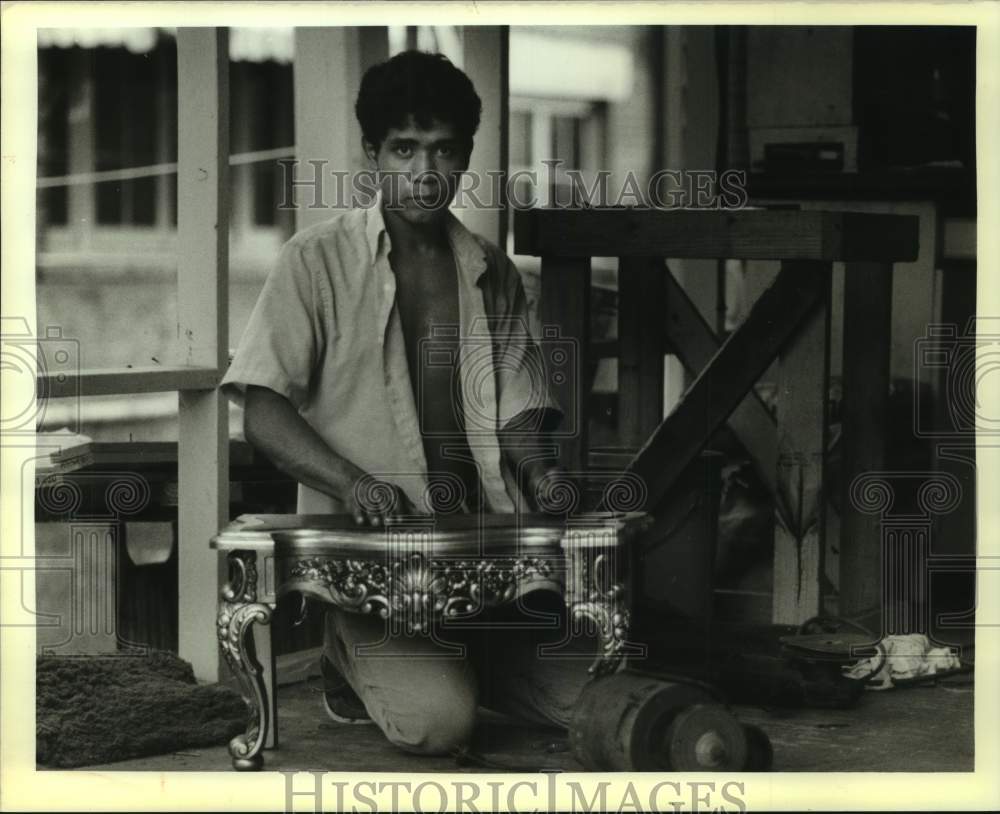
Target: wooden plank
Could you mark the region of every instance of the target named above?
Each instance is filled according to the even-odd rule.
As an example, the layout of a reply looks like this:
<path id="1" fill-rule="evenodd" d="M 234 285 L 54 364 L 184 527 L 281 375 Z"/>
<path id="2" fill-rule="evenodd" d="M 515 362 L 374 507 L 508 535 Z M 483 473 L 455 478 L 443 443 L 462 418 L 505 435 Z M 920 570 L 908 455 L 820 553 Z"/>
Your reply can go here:
<path id="1" fill-rule="evenodd" d="M 228 155 L 229 148 L 228 81 L 228 30 L 223 28 L 179 28 L 177 33 L 178 67 L 178 334 L 185 364 L 223 370 L 228 362 Z M 214 625 L 221 572 L 218 556 L 208 547 L 209 540 L 226 523 L 228 512 L 228 414 L 226 400 L 217 389 L 207 390 L 183 390 L 179 392 L 178 509 L 179 656 L 191 662 L 198 680 L 216 681 L 219 675 L 219 657 Z"/>
<path id="2" fill-rule="evenodd" d="M 483 103 L 481 123 L 475 138 L 475 146 L 464 183 L 470 187 L 477 182 L 475 196 L 487 205 L 459 209 L 463 222 L 470 229 L 506 249 L 508 218 L 505 193 L 508 167 L 509 93 L 509 26 L 465 26 L 463 33 L 464 70 L 473 83 Z M 493 180 L 496 172 L 503 173 L 499 182 Z"/>
<path id="3" fill-rule="evenodd" d="M 360 26 L 359 32 L 360 58 L 361 62 L 360 66 L 362 73 L 372 66 L 386 61 L 389 57 L 389 35 L 387 26 Z"/>
<path id="4" fill-rule="evenodd" d="M 619 261 L 618 292 L 618 334 L 619 340 L 618 391 L 619 439 L 624 446 L 638 450 L 663 419 L 663 364 L 664 348 L 662 327 L 666 305 L 663 263 L 657 258 L 625 258 Z"/>
<path id="5" fill-rule="evenodd" d="M 300 230 L 329 219 L 346 208 L 350 201 L 338 199 L 333 172 L 354 172 L 368 166 L 361 144 L 361 132 L 354 113 L 354 106 L 361 79 L 361 41 L 358 27 L 296 27 L 295 32 L 294 99 L 296 156 L 295 179 L 300 182 L 294 190 L 296 228 Z M 345 184 L 345 191 L 350 191 L 351 185 Z"/>
<path id="6" fill-rule="evenodd" d="M 829 333 L 830 329 L 829 284 L 833 270 L 828 266 L 828 281 L 825 299 L 780 352 L 779 362 L 777 412 L 778 502 L 775 513 L 772 621 L 776 624 L 800 624 L 821 612 L 825 519 L 824 475 L 829 377 Z"/>
<path id="7" fill-rule="evenodd" d="M 125 368 L 81 370 L 78 375 L 68 376 L 61 373 L 42 373 L 37 378 L 37 390 L 39 397 L 52 398 L 101 395 L 112 395 L 189 390 L 210 390 L 216 387 L 221 378 L 219 370 L 214 367 L 191 365 L 173 366 L 149 366 Z"/>
<path id="8" fill-rule="evenodd" d="M 676 258 L 739 258 L 744 259 L 905 261 L 917 258 L 918 222 L 916 217 L 838 212 L 746 210 L 740 211 L 695 211 L 605 208 L 599 209 L 534 209 L 515 212 L 515 253 L 532 255 L 653 256 Z"/>
<path id="9" fill-rule="evenodd" d="M 388 30 L 385 26 L 297 27 L 295 31 L 294 97 L 296 160 L 295 178 L 300 182 L 294 192 L 296 229 L 302 229 L 329 219 L 352 204 L 346 197 L 354 187 L 346 182 L 340 192 L 332 172 L 354 172 L 370 167 L 362 146 L 362 135 L 355 114 L 354 107 L 364 70 L 388 58 Z"/>
<path id="10" fill-rule="evenodd" d="M 786 263 L 770 287 L 762 293 L 745 320 L 730 336 L 673 410 L 639 452 L 629 470 L 645 480 L 648 494 L 647 506 L 656 507 L 683 471 L 704 447 L 710 437 L 734 410 L 795 330 L 817 307 L 829 286 L 828 265 L 801 262 L 793 264 Z"/>
<path id="11" fill-rule="evenodd" d="M 668 347 L 679 359 L 687 371 L 696 376 L 718 351 L 719 341 L 693 302 L 668 269 L 664 269 L 664 283 L 666 288 L 667 314 L 663 322 Z M 751 389 L 729 417 L 728 424 L 750 455 L 762 481 L 772 496 L 777 496 L 777 440 L 774 419 L 755 390 Z"/>
<path id="12" fill-rule="evenodd" d="M 841 450 L 842 459 L 841 492 L 840 614 L 849 617 L 873 611 L 881 603 L 881 525 L 879 517 L 862 511 L 851 502 L 851 482 L 862 473 L 885 469 L 885 440 L 887 429 L 890 374 L 892 280 L 892 265 L 854 262 L 845 268 L 844 357 Z"/>
<path id="13" fill-rule="evenodd" d="M 155 466 L 161 464 L 176 464 L 178 457 L 178 445 L 173 442 L 94 442 L 90 445 L 95 466 L 101 467 L 126 465 L 134 467 Z M 230 466 L 249 466 L 253 464 L 253 448 L 245 441 L 233 440 L 229 445 Z"/>
<path id="14" fill-rule="evenodd" d="M 568 366 L 563 377 L 548 377 L 553 394 L 563 409 L 565 417 L 557 439 L 560 449 L 560 463 L 570 471 L 581 472 L 586 470 L 589 383 L 587 351 L 590 331 L 590 258 L 542 258 L 541 271 L 541 294 L 539 306 L 543 341 L 548 328 L 557 330 L 561 339 L 573 339 L 576 347 L 576 363 Z M 573 431 L 571 435 L 565 435 L 571 427 Z"/>

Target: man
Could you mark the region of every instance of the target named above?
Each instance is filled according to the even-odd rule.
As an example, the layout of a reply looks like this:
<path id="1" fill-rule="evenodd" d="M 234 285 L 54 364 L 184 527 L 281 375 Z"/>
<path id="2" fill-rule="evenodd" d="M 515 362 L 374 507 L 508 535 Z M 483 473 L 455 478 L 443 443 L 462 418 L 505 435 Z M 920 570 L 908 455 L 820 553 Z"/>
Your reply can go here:
<path id="1" fill-rule="evenodd" d="M 379 191 L 373 206 L 351 210 L 294 236 L 284 247 L 256 305 L 222 388 L 245 407 L 245 437 L 299 484 L 299 513 L 351 513 L 358 523 L 379 525 L 392 513 L 469 511 L 506 512 L 544 509 L 546 490 L 557 481 L 541 436 L 561 415 L 546 391 L 539 351 L 528 333 L 525 296 L 516 268 L 500 249 L 464 228 L 448 209 L 468 164 L 482 105 L 469 79 L 443 56 L 410 51 L 370 69 L 363 78 L 356 106 L 365 152 L 376 170 Z M 504 696 L 500 706 L 540 720 L 564 722 L 581 681 L 534 680 L 534 649 L 521 634 L 522 659 L 505 655 L 512 638 L 485 634 L 469 645 L 476 658 L 441 658 L 441 644 L 428 637 L 394 637 L 383 644 L 376 659 L 356 655 L 358 645 L 382 641 L 387 631 L 381 619 L 333 610 L 328 612 L 323 666 L 327 712 L 338 721 L 375 721 L 393 742 L 410 751 L 441 754 L 468 743 L 478 704 L 490 694 Z M 573 673 L 586 676 L 578 661 Z"/>

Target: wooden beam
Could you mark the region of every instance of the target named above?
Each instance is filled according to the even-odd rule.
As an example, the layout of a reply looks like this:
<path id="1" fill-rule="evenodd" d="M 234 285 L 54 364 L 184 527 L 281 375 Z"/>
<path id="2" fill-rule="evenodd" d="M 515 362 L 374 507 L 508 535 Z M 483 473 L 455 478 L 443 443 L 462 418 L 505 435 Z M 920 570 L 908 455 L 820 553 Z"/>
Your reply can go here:
<path id="1" fill-rule="evenodd" d="M 508 167 L 509 95 L 509 26 L 466 26 L 463 31 L 464 70 L 471 80 L 483 102 L 482 117 L 465 182 L 468 186 L 477 182 L 476 195 L 487 207 L 469 206 L 459 210 L 464 224 L 470 229 L 505 249 L 508 229 L 508 218 L 505 193 Z M 493 180 L 498 172 L 503 174 L 497 182 Z"/>
<path id="2" fill-rule="evenodd" d="M 618 335 L 619 339 L 618 392 L 619 438 L 623 445 L 637 450 L 656 429 L 663 417 L 663 359 L 664 355 L 663 326 L 666 304 L 663 262 L 655 258 L 626 258 L 619 261 L 618 290 Z"/>
<path id="3" fill-rule="evenodd" d="M 721 258 L 842 261 L 910 261 L 917 257 L 919 223 L 917 217 L 839 212 L 801 211 L 692 211 L 610 208 L 585 210 L 539 209 L 515 211 L 515 253 L 532 255 L 649 256 L 676 258 Z"/>
<path id="4" fill-rule="evenodd" d="M 350 201 L 340 199 L 333 172 L 356 172 L 367 166 L 361 142 L 361 132 L 354 113 L 354 105 L 360 84 L 362 52 L 360 32 L 357 27 L 295 27 L 294 100 L 296 157 L 294 199 L 296 203 L 296 228 L 300 230 L 327 220 L 347 208 Z M 350 192 L 352 185 L 345 182 L 343 191 Z"/>
<path id="5" fill-rule="evenodd" d="M 668 347 L 689 373 L 697 377 L 718 351 L 719 341 L 693 302 L 668 269 L 664 269 L 664 281 L 666 289 L 667 314 L 663 322 Z M 777 497 L 777 439 L 774 419 L 755 390 L 751 389 L 728 418 L 728 424 L 751 456 L 758 474 L 772 496 Z"/>
<path id="6" fill-rule="evenodd" d="M 541 294 L 539 307 L 542 326 L 542 342 L 544 347 L 547 332 L 555 330 L 560 340 L 570 339 L 575 343 L 576 357 L 557 377 L 554 370 L 548 370 L 547 375 L 553 394 L 563 409 L 565 417 L 556 437 L 560 450 L 560 463 L 570 472 L 582 472 L 586 470 L 589 383 L 587 354 L 590 330 L 590 258 L 543 258 L 541 269 Z M 548 357 L 543 346 L 543 357 Z"/>
<path id="7" fill-rule="evenodd" d="M 827 265 L 825 298 L 780 352 L 777 401 L 778 499 L 775 514 L 772 620 L 775 624 L 800 624 L 821 612 L 825 516 L 824 479 L 829 378 L 830 284 L 832 280 L 832 267 Z"/>
<path id="8" fill-rule="evenodd" d="M 850 617 L 875 611 L 881 603 L 882 544 L 880 518 L 853 505 L 850 488 L 853 480 L 863 473 L 885 469 L 885 439 L 887 430 L 890 375 L 892 282 L 892 265 L 877 263 L 851 263 L 845 268 L 844 355 L 841 446 L 842 467 L 841 486 L 840 615 Z"/>
<path id="9" fill-rule="evenodd" d="M 178 75 L 178 334 L 185 364 L 224 371 L 228 358 L 228 172 L 229 132 L 228 95 L 228 30 L 223 28 L 179 28 L 177 33 Z M 219 657 L 214 622 L 216 614 L 221 568 L 216 553 L 209 548 L 209 541 L 228 520 L 228 413 L 226 400 L 217 389 L 179 391 L 178 508 L 179 538 L 179 655 L 190 662 L 199 681 L 217 681 L 219 676 Z"/>
<path id="10" fill-rule="evenodd" d="M 40 373 L 37 378 L 37 391 L 40 398 L 57 398 L 102 395 L 115 395 L 186 390 L 213 390 L 219 382 L 222 376 L 217 368 L 192 365 L 167 366 L 82 370 L 77 374 L 67 376 L 61 373 Z"/>
<path id="11" fill-rule="evenodd" d="M 648 494 L 647 506 L 656 507 L 684 470 L 702 450 L 711 436 L 739 404 L 785 343 L 822 300 L 829 287 L 828 267 L 824 264 L 798 263 L 793 266 L 786 263 L 770 287 L 764 291 L 744 321 L 729 337 L 672 411 L 638 453 L 629 470 L 645 480 Z"/>
<path id="12" fill-rule="evenodd" d="M 361 69 L 362 75 L 368 68 L 386 61 L 389 57 L 389 41 L 388 28 L 384 26 L 360 26 L 359 31 Z"/>

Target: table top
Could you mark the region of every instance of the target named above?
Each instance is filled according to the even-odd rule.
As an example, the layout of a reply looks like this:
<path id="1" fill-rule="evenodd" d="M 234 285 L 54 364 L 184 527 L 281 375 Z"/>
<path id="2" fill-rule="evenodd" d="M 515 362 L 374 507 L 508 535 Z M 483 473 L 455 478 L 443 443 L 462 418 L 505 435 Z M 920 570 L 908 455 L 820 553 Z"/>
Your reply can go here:
<path id="1" fill-rule="evenodd" d="M 348 556 L 390 550 L 403 552 L 432 550 L 433 554 L 478 556 L 508 552 L 526 554 L 536 551 L 556 552 L 565 547 L 608 547 L 625 543 L 648 524 L 649 517 L 642 513 L 589 513 L 567 518 L 532 514 L 488 514 L 418 515 L 395 518 L 382 527 L 358 526 L 351 515 L 241 515 L 211 540 L 212 547 L 221 550 L 283 550 L 297 555 L 342 553 Z"/>

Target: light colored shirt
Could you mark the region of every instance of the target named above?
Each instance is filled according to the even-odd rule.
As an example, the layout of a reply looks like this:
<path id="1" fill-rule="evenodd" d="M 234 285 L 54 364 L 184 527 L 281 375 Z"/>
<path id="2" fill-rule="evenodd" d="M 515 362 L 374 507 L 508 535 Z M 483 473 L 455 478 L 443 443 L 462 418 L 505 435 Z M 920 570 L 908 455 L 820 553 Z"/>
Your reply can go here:
<path id="1" fill-rule="evenodd" d="M 221 387 L 226 395 L 242 405 L 247 385 L 264 386 L 286 397 L 333 451 L 377 478 L 399 486 L 419 511 L 429 511 L 427 466 L 417 403 L 410 378 L 400 318 L 395 303 L 396 280 L 389 263 L 390 241 L 379 205 L 353 209 L 296 234 L 283 247 L 259 297 Z M 558 407 L 548 391 L 541 355 L 529 332 L 525 295 L 517 269 L 500 248 L 466 229 L 450 211 L 447 215 L 447 234 L 456 262 L 459 299 L 459 326 L 440 326 L 440 331 L 459 330 L 459 375 L 466 433 L 489 512 L 510 512 L 526 508 L 511 472 L 501 458 L 496 431 L 524 410 Z M 300 513 L 339 513 L 345 508 L 338 500 L 300 483 L 297 508 Z M 422 341 L 421 358 L 430 364 L 449 362 L 435 356 L 434 337 Z"/>

